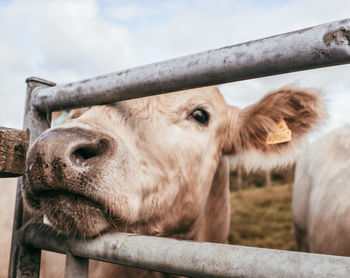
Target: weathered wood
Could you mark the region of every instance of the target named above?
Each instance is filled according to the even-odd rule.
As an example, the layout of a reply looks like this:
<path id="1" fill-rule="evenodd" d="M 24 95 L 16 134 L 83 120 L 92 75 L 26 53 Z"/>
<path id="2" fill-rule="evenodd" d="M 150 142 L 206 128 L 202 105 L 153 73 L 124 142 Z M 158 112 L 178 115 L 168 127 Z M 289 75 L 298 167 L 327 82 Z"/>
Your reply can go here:
<path id="1" fill-rule="evenodd" d="M 26 131 L 1 127 L 0 128 L 0 177 L 13 177 L 23 175 L 25 172 L 25 159 L 28 146 L 28 135 Z"/>

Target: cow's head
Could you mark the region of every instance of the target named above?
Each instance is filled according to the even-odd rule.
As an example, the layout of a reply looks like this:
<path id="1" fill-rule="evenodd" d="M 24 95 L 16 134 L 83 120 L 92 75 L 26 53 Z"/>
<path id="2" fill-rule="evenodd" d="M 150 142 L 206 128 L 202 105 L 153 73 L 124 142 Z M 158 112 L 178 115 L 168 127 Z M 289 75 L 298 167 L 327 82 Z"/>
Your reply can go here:
<path id="1" fill-rule="evenodd" d="M 284 160 L 283 156 L 319 121 L 323 113 L 322 104 L 317 93 L 307 90 L 284 88 L 265 96 L 260 102 L 243 110 L 227 105 L 216 87 L 207 87 L 199 89 L 120 102 L 115 104 L 93 107 L 83 113 L 75 112 L 67 122 L 43 133 L 30 148 L 27 160 L 28 170 L 23 188 L 25 204 L 36 212 L 44 214 L 56 229 L 67 234 L 73 233 L 82 236 L 95 236 L 102 232 L 112 230 L 127 231 L 158 235 L 171 235 L 188 228 L 194 223 L 204 209 L 214 176 L 222 155 L 227 154 L 242 158 L 249 168 L 268 165 L 267 161 L 271 160 L 276 164 Z M 284 133 L 290 129 L 291 139 Z"/>

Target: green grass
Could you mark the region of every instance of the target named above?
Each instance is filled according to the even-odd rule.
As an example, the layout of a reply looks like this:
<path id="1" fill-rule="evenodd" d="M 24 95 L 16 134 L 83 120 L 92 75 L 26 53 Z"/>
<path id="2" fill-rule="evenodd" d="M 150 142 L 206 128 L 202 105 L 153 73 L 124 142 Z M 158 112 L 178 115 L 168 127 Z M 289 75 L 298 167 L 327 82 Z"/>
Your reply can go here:
<path id="1" fill-rule="evenodd" d="M 231 193 L 231 228 L 229 236 L 229 243 L 233 244 L 269 248 L 284 250 L 295 250 L 294 240 L 292 233 L 291 208 L 291 192 L 286 184 L 281 186 L 274 186 L 272 191 L 268 191 L 264 188 L 256 188 L 244 190 L 242 198 L 238 197 L 236 192 Z"/>

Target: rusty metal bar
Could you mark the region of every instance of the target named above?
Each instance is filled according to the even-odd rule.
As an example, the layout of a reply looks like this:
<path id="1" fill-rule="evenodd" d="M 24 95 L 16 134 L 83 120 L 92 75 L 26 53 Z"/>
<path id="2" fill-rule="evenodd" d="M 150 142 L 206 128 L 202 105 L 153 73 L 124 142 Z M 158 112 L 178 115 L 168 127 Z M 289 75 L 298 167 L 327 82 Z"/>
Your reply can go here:
<path id="1" fill-rule="evenodd" d="M 89 260 L 87 258 L 83 258 L 77 257 L 68 252 L 66 255 L 66 257 L 65 278 L 87 278 L 88 276 L 88 264 Z"/>
<path id="2" fill-rule="evenodd" d="M 33 106 L 40 111 L 48 111 L 95 105 L 170 92 L 197 87 L 212 85 L 272 75 L 336 65 L 350 63 L 350 18 L 309 28 L 245 43 L 212 50 L 148 65 L 96 77 L 73 83 L 37 90 L 32 100 Z"/>
<path id="3" fill-rule="evenodd" d="M 36 225 L 27 225 L 22 231 L 21 236 L 22 243 L 38 248 L 61 253 L 68 252 L 76 256 L 109 262 L 141 268 L 194 277 L 230 277 L 239 278 L 243 277 L 256 278 L 273 278 L 277 277 L 292 278 L 307 278 L 311 277 L 326 278 L 334 277 L 341 278 L 348 278 L 350 273 L 350 258 L 345 257 L 296 252 L 211 243 L 188 241 L 123 233 L 107 234 L 97 239 L 84 242 L 80 239 L 70 239 L 53 231 L 47 232 L 48 227 L 45 232 Z"/>
<path id="4" fill-rule="evenodd" d="M 22 225 L 30 219 L 31 215 L 24 207 L 21 195 L 21 185 L 23 182 L 23 176 L 18 179 L 16 199 L 13 228 L 11 249 L 9 271 L 9 277 L 13 278 L 26 277 L 39 278 L 41 250 L 21 244 L 18 239 L 16 231 L 20 229 Z M 46 114 L 42 114 L 32 107 L 30 103 L 35 88 L 42 88 L 56 85 L 54 83 L 37 78 L 30 78 L 26 80 L 27 84 L 27 90 L 25 111 L 24 120 L 24 130 L 29 130 L 29 144 L 32 144 L 37 137 L 46 129 L 49 127 L 49 122 Z"/>

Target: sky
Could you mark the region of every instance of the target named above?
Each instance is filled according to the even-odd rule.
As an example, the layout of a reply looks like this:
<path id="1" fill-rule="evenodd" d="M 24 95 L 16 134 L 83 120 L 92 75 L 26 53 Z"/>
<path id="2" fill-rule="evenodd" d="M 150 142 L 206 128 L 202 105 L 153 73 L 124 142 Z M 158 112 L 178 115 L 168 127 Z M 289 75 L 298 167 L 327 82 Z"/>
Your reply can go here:
<path id="1" fill-rule="evenodd" d="M 58 83 L 66 83 L 125 69 L 211 49 L 245 42 L 342 19 L 349 17 L 350 0 L 214 0 L 171 0 L 167 1 L 155 0 L 123 0 L 111 1 L 77 0 L 73 1 L 63 0 L 0 0 L 0 126 L 22 128 L 24 103 L 26 86 L 25 79 L 31 76 L 40 77 Z M 230 83 L 220 87 L 228 103 L 242 107 L 254 103 L 267 92 L 289 84 L 296 84 L 302 87 L 313 87 L 321 90 L 326 100 L 330 118 L 321 129 L 320 134 L 345 124 L 350 124 L 350 65 L 339 66 Z"/>

